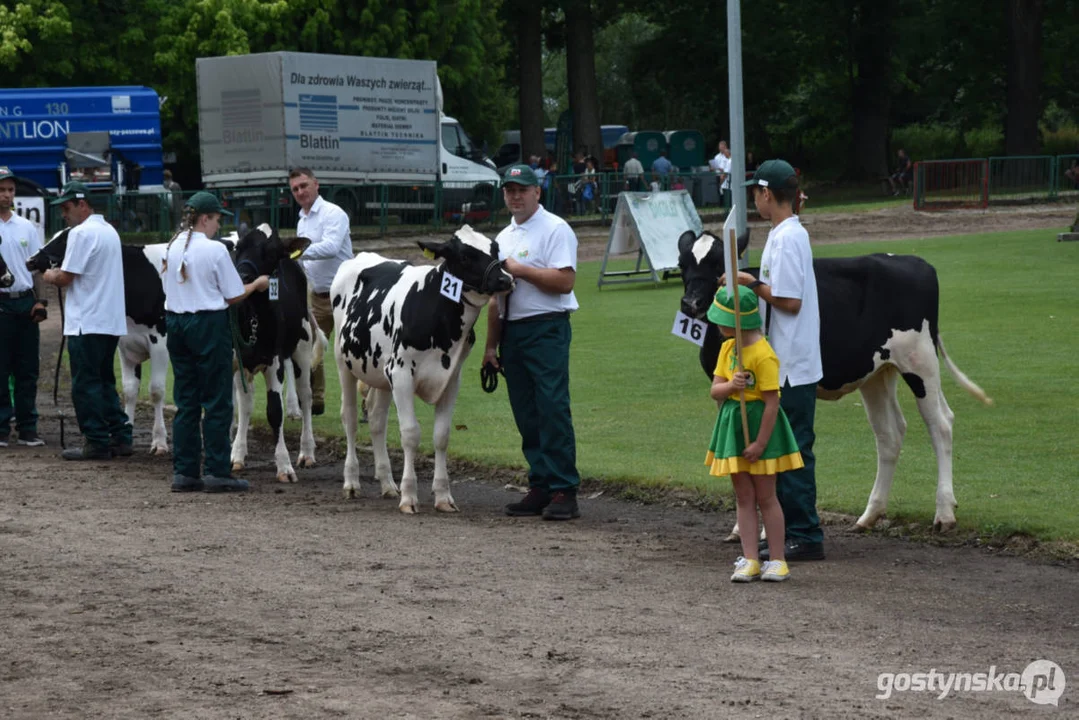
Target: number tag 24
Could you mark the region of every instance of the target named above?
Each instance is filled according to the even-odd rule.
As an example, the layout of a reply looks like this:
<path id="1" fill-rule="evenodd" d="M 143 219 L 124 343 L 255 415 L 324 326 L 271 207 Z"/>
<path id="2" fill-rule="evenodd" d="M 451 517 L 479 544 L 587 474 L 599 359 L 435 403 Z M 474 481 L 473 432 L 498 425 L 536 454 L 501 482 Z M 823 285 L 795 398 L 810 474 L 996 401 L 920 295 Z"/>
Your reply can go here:
<path id="1" fill-rule="evenodd" d="M 676 314 L 672 330 L 672 334 L 689 341 L 699 346 L 703 346 L 705 333 L 707 328 L 706 323 L 690 317 L 679 311 Z"/>
<path id="2" fill-rule="evenodd" d="M 462 280 L 448 272 L 444 272 L 441 283 L 440 294 L 455 302 L 460 302 L 463 284 Z"/>

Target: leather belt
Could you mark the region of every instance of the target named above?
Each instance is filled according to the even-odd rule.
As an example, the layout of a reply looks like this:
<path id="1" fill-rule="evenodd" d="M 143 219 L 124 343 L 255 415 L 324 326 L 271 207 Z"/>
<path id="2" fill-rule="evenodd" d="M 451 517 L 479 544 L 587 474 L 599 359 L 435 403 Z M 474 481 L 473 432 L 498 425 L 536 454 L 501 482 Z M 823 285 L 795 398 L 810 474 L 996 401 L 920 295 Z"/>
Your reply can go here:
<path id="1" fill-rule="evenodd" d="M 562 311 L 558 312 L 553 312 L 534 315 L 518 319 L 510 320 L 507 322 L 514 324 L 557 319 L 562 318 L 568 318 L 570 314 L 569 311 Z"/>
<path id="2" fill-rule="evenodd" d="M 24 290 L 26 291 L 12 292 L 0 292 L 0 298 L 7 299 L 18 299 L 34 295 L 34 290 Z"/>
<path id="3" fill-rule="evenodd" d="M 316 292 L 312 292 L 313 295 L 322 299 L 329 299 L 331 293 L 327 292 Z"/>

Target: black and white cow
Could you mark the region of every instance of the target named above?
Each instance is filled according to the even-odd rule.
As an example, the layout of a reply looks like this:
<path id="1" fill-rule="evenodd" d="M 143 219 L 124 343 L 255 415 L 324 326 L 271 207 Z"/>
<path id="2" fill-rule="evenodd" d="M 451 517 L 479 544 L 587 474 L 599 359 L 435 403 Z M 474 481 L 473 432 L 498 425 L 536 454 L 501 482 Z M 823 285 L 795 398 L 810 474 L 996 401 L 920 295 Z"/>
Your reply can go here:
<path id="1" fill-rule="evenodd" d="M 938 353 L 959 384 L 986 405 L 992 402 L 948 357 L 938 331 L 939 291 L 936 269 L 919 257 L 875 254 L 848 258 L 824 258 L 814 260 L 820 315 L 820 336 L 823 377 L 818 386 L 817 397 L 832 401 L 856 390 L 861 392 L 869 421 L 875 435 L 878 458 L 876 479 L 865 511 L 857 521 L 857 528 L 869 529 L 884 515 L 906 427 L 895 389 L 901 376 L 914 394 L 937 457 L 938 475 L 934 529 L 944 531 L 954 528 L 956 503 L 953 490 L 952 451 L 954 415 L 942 392 Z M 724 269 L 722 241 L 708 233 L 698 236 L 688 231 L 679 238 L 679 262 L 685 290 L 681 303 L 682 313 L 704 321 Z M 705 372 L 711 379 L 722 342 L 717 327 L 709 323 L 699 359 Z"/>
<path id="2" fill-rule="evenodd" d="M 15 276 L 11 273 L 2 256 L 0 256 L 0 289 L 5 289 L 10 287 L 14 284 Z M 2 243 L 2 238 L 0 238 L 0 243 Z"/>
<path id="3" fill-rule="evenodd" d="M 142 364 L 150 360 L 150 395 L 154 408 L 154 420 L 150 451 L 154 455 L 168 454 L 168 442 L 164 416 L 164 405 L 169 358 L 166 346 L 166 332 L 164 314 L 165 297 L 161 279 L 162 266 L 167 244 L 155 244 L 144 246 L 122 245 L 122 258 L 125 292 L 125 310 L 127 317 L 127 334 L 120 338 L 118 345 L 126 413 L 130 422 L 134 424 L 135 410 L 141 383 Z M 59 232 L 37 253 L 27 260 L 29 270 L 43 272 L 52 267 L 59 267 L 63 262 L 70 227 Z"/>
<path id="4" fill-rule="evenodd" d="M 302 468 L 315 466 L 315 448 L 312 427 L 311 367 L 320 361 L 328 341 L 315 324 L 308 308 L 306 275 L 296 259 L 311 242 L 303 237 L 283 241 L 271 227 L 263 223 L 237 241 L 233 262 L 245 284 L 264 274 L 276 279 L 278 297 L 272 300 L 270 292 L 254 293 L 236 306 L 240 338 L 239 356 L 234 375 L 234 388 L 239 417 L 231 452 L 232 470 L 243 470 L 248 450 L 247 439 L 254 396 L 253 380 L 256 373 L 263 373 L 267 388 L 267 418 L 277 439 L 275 454 L 277 480 L 284 482 L 297 482 L 297 477 L 290 460 L 284 437 L 282 390 L 287 359 L 291 360 L 303 423 L 297 464 Z"/>
<path id="5" fill-rule="evenodd" d="M 419 242 L 420 246 L 444 261 L 436 266 L 413 266 L 403 261 L 389 260 L 372 253 L 362 253 L 340 266 L 331 288 L 335 325 L 339 330 L 334 345 L 343 398 L 341 414 L 348 447 L 344 471 L 344 496 L 355 497 L 359 492 L 359 471 L 355 442 L 358 408 L 355 378 L 370 386 L 367 407 L 377 477 L 383 497 L 396 497 L 399 491 L 394 481 L 385 440 L 390 397 L 396 404 L 404 454 L 399 510 L 411 514 L 418 511 L 417 482 L 414 465 L 421 434 L 414 408 L 414 395 L 435 406 L 434 432 L 435 464 L 433 482 L 436 511 L 457 512 L 449 486 L 447 454 L 452 415 L 459 388 L 461 368 L 476 339 L 472 328 L 490 295 L 512 290 L 512 278 L 502 267 L 497 244 L 465 224 L 446 242 Z"/>

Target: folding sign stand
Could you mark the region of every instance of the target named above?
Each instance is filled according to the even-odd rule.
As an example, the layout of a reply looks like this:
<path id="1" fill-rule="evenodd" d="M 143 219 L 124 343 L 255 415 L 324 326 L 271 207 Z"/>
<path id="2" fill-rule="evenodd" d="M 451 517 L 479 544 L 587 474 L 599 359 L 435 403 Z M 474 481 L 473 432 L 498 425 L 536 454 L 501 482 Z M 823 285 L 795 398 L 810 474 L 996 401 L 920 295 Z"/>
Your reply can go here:
<path id="1" fill-rule="evenodd" d="M 620 193 L 613 218 L 607 247 L 602 261 L 598 284 L 600 288 L 605 285 L 647 282 L 657 283 L 678 274 L 678 237 L 689 229 L 699 235 L 704 229 L 688 191 L 683 190 L 655 193 Z M 607 267 L 612 255 L 622 255 L 637 252 L 636 264 L 633 270 L 608 271 Z M 647 269 L 641 266 L 647 260 Z"/>

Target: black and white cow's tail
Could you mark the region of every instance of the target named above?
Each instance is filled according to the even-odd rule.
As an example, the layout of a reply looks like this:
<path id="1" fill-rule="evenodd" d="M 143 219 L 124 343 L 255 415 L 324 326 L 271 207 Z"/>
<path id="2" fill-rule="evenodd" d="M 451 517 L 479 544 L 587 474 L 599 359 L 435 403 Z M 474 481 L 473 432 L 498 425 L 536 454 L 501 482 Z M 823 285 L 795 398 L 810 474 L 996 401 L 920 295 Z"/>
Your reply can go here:
<path id="1" fill-rule="evenodd" d="M 945 364 L 956 380 L 965 390 L 986 405 L 992 405 L 993 401 L 979 386 L 969 379 L 957 366 L 946 353 L 942 338 L 938 332 L 935 338 L 936 345 Z"/>

